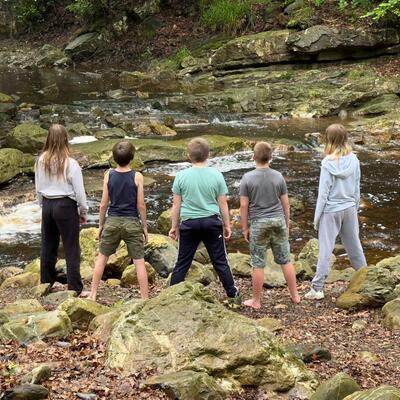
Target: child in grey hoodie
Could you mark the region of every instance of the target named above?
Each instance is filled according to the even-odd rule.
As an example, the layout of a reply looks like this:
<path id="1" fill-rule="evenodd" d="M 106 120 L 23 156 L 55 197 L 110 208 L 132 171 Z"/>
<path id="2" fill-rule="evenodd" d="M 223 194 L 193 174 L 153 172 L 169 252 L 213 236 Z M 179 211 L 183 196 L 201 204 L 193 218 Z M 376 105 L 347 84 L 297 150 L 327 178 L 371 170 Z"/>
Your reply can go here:
<path id="1" fill-rule="evenodd" d="M 324 298 L 323 286 L 329 271 L 329 260 L 334 248 L 336 239 L 339 234 L 353 268 L 357 270 L 367 265 L 359 237 L 359 229 L 357 212 L 360 200 L 360 166 L 359 161 L 348 143 L 348 133 L 344 126 L 339 124 L 333 124 L 326 129 L 326 142 L 325 151 L 326 157 L 322 160 L 317 204 L 314 219 L 314 228 L 318 230 L 319 248 L 319 257 L 316 274 L 312 282 L 310 291 L 304 297 L 308 299 L 318 300 Z"/>

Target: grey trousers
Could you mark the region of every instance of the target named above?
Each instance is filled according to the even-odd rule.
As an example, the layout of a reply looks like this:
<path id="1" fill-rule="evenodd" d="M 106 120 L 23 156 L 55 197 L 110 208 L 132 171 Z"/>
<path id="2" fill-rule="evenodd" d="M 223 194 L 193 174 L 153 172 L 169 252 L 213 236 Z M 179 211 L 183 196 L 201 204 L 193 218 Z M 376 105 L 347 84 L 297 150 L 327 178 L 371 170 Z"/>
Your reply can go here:
<path id="1" fill-rule="evenodd" d="M 357 211 L 355 206 L 344 210 L 330 213 L 323 213 L 320 220 L 318 232 L 319 246 L 319 256 L 316 274 L 312 281 L 312 287 L 318 291 L 322 290 L 329 271 L 329 260 L 334 248 L 336 239 L 339 234 L 353 268 L 357 270 L 363 267 L 367 266 L 367 264 L 359 237 L 359 228 Z"/>

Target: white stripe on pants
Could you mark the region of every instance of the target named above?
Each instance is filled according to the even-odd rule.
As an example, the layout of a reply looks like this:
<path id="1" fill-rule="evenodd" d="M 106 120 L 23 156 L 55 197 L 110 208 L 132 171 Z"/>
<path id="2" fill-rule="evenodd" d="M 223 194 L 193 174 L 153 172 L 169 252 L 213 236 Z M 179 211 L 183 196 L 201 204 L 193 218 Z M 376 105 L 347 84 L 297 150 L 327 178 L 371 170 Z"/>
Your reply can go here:
<path id="1" fill-rule="evenodd" d="M 351 262 L 352 267 L 356 270 L 367 265 L 360 240 L 359 235 L 359 228 L 357 211 L 355 206 L 341 211 L 329 213 L 323 213 L 320 220 L 318 232 L 319 246 L 319 257 L 316 274 L 312 282 L 312 287 L 317 291 L 322 290 L 329 271 L 329 260 L 334 249 L 336 239 L 339 234 L 343 245 Z"/>

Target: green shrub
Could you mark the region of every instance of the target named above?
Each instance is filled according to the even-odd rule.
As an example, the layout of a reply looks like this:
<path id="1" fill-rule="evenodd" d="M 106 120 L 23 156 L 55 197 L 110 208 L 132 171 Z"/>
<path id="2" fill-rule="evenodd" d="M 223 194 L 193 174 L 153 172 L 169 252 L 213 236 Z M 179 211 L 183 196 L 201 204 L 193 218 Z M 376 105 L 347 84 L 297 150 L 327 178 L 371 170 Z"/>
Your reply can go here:
<path id="1" fill-rule="evenodd" d="M 236 31 L 247 23 L 252 20 L 252 6 L 263 4 L 267 5 L 271 3 L 271 0 L 200 0 L 201 12 L 201 20 L 203 24 L 210 27 L 215 30 L 220 30 L 226 33 L 230 33 Z"/>
<path id="2" fill-rule="evenodd" d="M 0 0 L 0 5 L 4 3 L 4 4 L 11 12 L 13 16 L 25 26 L 30 27 L 44 20 L 46 14 L 49 10 L 54 4 L 56 0 L 12 0 L 4 1 Z"/>
<path id="3" fill-rule="evenodd" d="M 75 14 L 79 18 L 85 20 L 91 20 L 104 14 L 107 9 L 108 3 L 106 0 L 73 0 L 73 3 L 66 7 L 70 11 Z"/>
<path id="4" fill-rule="evenodd" d="M 191 52 L 185 47 L 179 48 L 175 55 L 174 60 L 177 68 L 180 68 L 182 63 L 185 58 L 191 56 Z"/>

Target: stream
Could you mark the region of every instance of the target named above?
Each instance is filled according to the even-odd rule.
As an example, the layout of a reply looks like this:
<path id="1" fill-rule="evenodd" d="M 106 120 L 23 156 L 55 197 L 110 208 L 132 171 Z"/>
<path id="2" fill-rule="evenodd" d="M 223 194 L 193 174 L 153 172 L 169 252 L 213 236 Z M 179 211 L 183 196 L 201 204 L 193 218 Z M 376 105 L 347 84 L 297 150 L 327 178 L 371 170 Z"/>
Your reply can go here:
<path id="1" fill-rule="evenodd" d="M 107 128 L 96 116 L 96 110 L 101 110 L 123 119 L 146 118 L 163 119 L 166 115 L 174 118 L 178 134 L 177 138 L 198 136 L 206 134 L 218 134 L 265 140 L 283 138 L 296 143 L 293 151 L 275 152 L 271 166 L 282 172 L 287 181 L 289 194 L 304 203 L 306 210 L 293 216 L 294 224 L 291 235 L 292 250 L 296 253 L 311 238 L 316 236 L 312 226 L 313 215 L 316 199 L 320 161 L 322 157 L 321 149 L 306 145 L 305 133 L 321 132 L 337 118 L 271 120 L 262 115 L 249 115 L 238 117 L 234 115 L 208 114 L 202 115 L 158 110 L 153 105 L 157 100 L 158 92 L 150 93 L 150 101 L 144 101 L 131 94 L 119 99 L 110 98 L 109 90 L 118 89 L 118 81 L 111 73 L 100 76 L 82 71 L 11 70 L 0 67 L 0 92 L 18 95 L 22 101 L 40 106 L 56 105 L 50 117 L 57 118 L 62 111 L 65 123 L 84 122 L 88 128 Z M 362 175 L 361 189 L 362 204 L 360 214 L 361 235 L 368 262 L 372 264 L 383 258 L 400 252 L 400 210 L 399 195 L 400 181 L 398 160 L 388 152 L 371 152 L 356 146 L 355 150 L 361 161 Z M 40 250 L 40 209 L 34 199 L 34 178 L 26 175 L 0 187 L 0 247 L 0 268 L 9 265 L 22 265 L 39 256 Z M 178 171 L 187 167 L 189 163 L 172 163 L 158 162 L 145 165 L 144 174 L 156 182 L 146 187 L 145 192 L 150 228 L 154 232 L 157 218 L 161 212 L 171 206 L 171 181 Z M 229 198 L 230 208 L 237 208 L 239 204 L 238 191 L 241 176 L 253 167 L 251 152 L 239 152 L 231 155 L 210 159 L 210 164 L 223 172 L 230 191 Z M 103 169 L 84 170 L 85 183 L 88 193 L 90 212 L 88 226 L 95 226 L 98 218 L 98 210 Z M 247 251 L 247 247 L 240 236 L 240 230 L 237 226 L 227 249 Z M 54 83 L 59 87 L 59 94 L 50 100 L 40 92 L 42 88 Z M 38 121 L 38 114 L 33 112 L 18 114 L 18 119 Z M 344 266 L 347 262 L 343 250 L 338 250 L 338 263 Z"/>

